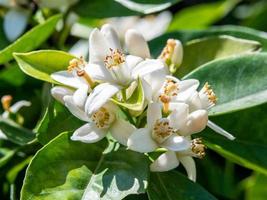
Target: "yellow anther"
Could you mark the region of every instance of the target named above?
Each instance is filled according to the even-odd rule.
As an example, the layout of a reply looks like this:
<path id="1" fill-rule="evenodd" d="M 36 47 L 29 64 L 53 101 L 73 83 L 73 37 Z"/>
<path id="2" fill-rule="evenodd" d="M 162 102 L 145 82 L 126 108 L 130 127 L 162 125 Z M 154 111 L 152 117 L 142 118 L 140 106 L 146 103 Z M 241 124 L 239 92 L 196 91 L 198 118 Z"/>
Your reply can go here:
<path id="1" fill-rule="evenodd" d="M 203 158 L 206 154 L 205 151 L 206 147 L 203 143 L 201 138 L 197 138 L 193 140 L 192 139 L 191 145 L 191 149 L 194 154 L 199 158 Z"/>
<path id="2" fill-rule="evenodd" d="M 104 61 L 105 64 L 108 69 L 110 69 L 114 67 L 118 67 L 121 64 L 125 62 L 125 55 L 119 50 L 118 49 L 114 50 L 110 48 L 110 54 L 106 56 L 106 57 Z"/>
<path id="3" fill-rule="evenodd" d="M 10 111 L 11 101 L 12 103 L 13 97 L 10 95 L 6 95 L 2 97 L 1 100 L 2 106 L 5 111 Z"/>

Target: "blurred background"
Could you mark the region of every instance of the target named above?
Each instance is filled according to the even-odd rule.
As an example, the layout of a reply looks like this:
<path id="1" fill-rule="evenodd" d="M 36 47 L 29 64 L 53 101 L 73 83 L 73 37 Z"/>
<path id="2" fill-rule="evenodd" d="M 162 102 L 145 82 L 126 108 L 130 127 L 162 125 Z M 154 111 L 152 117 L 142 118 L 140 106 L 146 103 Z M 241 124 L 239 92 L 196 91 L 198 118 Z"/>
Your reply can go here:
<path id="1" fill-rule="evenodd" d="M 237 25 L 252 28 L 263 32 L 267 31 L 267 0 L 193 0 L 173 1 L 173 5 L 167 6 L 164 12 L 157 12 L 153 14 L 123 17 L 113 17 L 114 10 L 123 16 L 125 11 L 119 7 L 110 7 L 107 0 L 102 1 L 104 6 L 99 7 L 96 1 L 76 0 L 44 1 L 40 0 L 30 1 L 24 0 L 16 1 L 0 0 L 0 49 L 2 50 L 22 35 L 55 14 L 62 13 L 64 20 L 57 24 L 56 31 L 46 41 L 39 45 L 37 49 L 57 49 L 70 52 L 75 55 L 88 58 L 88 36 L 93 27 L 99 27 L 105 23 L 113 24 L 121 37 L 129 27 L 140 30 L 146 39 L 150 41 L 165 33 L 184 30 L 189 31 L 206 29 L 214 26 Z M 236 164 L 222 157 L 213 151 L 207 149 L 207 156 L 201 160 L 197 160 L 198 183 L 219 199 L 226 200 L 267 200 L 267 177 L 260 173 Z M 46 97 L 43 95 L 47 85 L 24 74 L 12 59 L 7 62 L 0 62 L 0 96 L 8 94 L 13 96 L 13 102 L 24 99 L 32 102 L 32 106 L 20 109 L 20 114 L 24 116 L 24 127 L 34 129 L 43 112 L 43 105 Z M 6 140 L 0 140 L 0 199 L 9 199 L 13 191 L 18 196 L 28 162 L 35 151 L 24 154 L 17 154 L 9 161 L 7 155 L 11 154 L 16 145 Z M 229 116 L 215 117 L 214 121 L 220 121 L 223 127 L 241 134 L 247 132 L 245 137 L 256 137 L 252 134 L 258 132 L 258 140 L 263 146 L 267 144 L 263 130 L 259 128 L 267 124 L 266 117 L 261 118 L 261 125 L 244 123 L 240 126 L 236 125 L 242 115 L 243 122 L 250 119 L 245 116 L 253 116 L 257 117 L 266 115 L 267 105 L 262 105 L 245 111 L 239 111 Z M 13 169 L 6 165 L 7 160 L 12 163 Z M 125 15 L 136 15 L 135 11 L 125 13 Z M 4 112 L 3 108 L 0 108 L 0 113 Z M 230 128 L 235 125 L 234 131 Z M 13 185 L 17 190 L 12 190 Z M 89 7 L 91 12 L 86 11 Z M 143 2 L 142 0 L 134 2 Z M 164 0 L 160 0 L 163 4 Z"/>

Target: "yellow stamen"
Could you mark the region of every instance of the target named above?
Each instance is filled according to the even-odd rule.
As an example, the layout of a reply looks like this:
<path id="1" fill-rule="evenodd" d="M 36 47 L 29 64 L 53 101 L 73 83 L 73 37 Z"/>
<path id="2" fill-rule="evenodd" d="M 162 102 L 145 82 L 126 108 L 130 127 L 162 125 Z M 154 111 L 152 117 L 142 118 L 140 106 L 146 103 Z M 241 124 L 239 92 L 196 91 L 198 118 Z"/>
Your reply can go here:
<path id="1" fill-rule="evenodd" d="M 92 120 L 96 125 L 99 128 L 109 128 L 109 127 L 112 122 L 114 118 L 113 117 L 108 111 L 106 108 L 102 107 L 92 115 Z"/>
<path id="2" fill-rule="evenodd" d="M 11 95 L 6 95 L 2 97 L 1 100 L 2 106 L 5 111 L 10 111 L 10 108 L 12 100 L 13 99 Z"/>
<path id="3" fill-rule="evenodd" d="M 201 138 L 197 138 L 193 140 L 192 139 L 191 145 L 191 149 L 193 153 L 195 153 L 198 158 L 202 158 L 206 155 L 205 151 L 206 147 L 203 143 Z"/>
<path id="4" fill-rule="evenodd" d="M 71 72 L 74 70 L 76 70 L 76 72 L 79 77 L 83 77 L 87 82 L 90 85 L 91 89 L 94 85 L 94 81 L 93 80 L 88 73 L 86 73 L 84 69 L 86 65 L 86 63 L 82 57 L 78 58 L 80 59 L 75 58 L 73 59 L 69 62 L 68 71 Z"/>
<path id="5" fill-rule="evenodd" d="M 209 82 L 206 82 L 203 88 L 208 97 L 209 101 L 213 103 L 213 104 L 217 104 L 216 103 L 218 99 L 213 91 L 211 87 L 208 83 Z"/>
<path id="6" fill-rule="evenodd" d="M 168 62 L 171 62 L 171 58 L 173 54 L 176 44 L 175 40 L 173 39 L 168 39 L 167 42 L 166 46 L 165 46 L 160 55 L 159 58 L 164 60 L 167 64 L 171 64 Z"/>
<path id="7" fill-rule="evenodd" d="M 154 126 L 153 131 L 153 136 L 156 141 L 160 143 L 162 142 L 172 134 L 174 133 L 174 131 L 172 127 L 170 127 L 169 122 L 167 119 L 160 119 L 158 120 L 157 120 Z"/>
<path id="8" fill-rule="evenodd" d="M 114 67 L 118 67 L 121 64 L 125 62 L 125 57 L 123 53 L 119 50 L 118 49 L 114 50 L 111 47 L 110 49 L 110 54 L 106 56 L 106 57 L 104 61 L 105 64 L 108 69 L 110 69 Z"/>

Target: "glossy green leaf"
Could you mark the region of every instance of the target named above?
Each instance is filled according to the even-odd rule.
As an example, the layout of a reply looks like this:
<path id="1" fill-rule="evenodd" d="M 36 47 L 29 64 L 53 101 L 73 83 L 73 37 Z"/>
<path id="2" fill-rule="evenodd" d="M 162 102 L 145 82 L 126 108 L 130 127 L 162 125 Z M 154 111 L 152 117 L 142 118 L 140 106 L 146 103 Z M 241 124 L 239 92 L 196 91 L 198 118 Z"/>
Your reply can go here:
<path id="1" fill-rule="evenodd" d="M 14 155 L 16 151 L 14 150 L 9 149 L 5 148 L 0 148 L 0 167 L 4 166 Z"/>
<path id="2" fill-rule="evenodd" d="M 267 175 L 267 162 L 266 158 L 267 148 L 267 141 L 265 127 L 266 129 L 267 120 L 266 115 L 267 103 L 259 106 L 224 115 L 213 117 L 209 119 L 233 134 L 236 138 L 235 140 L 231 141 L 211 131 L 207 128 L 204 133 L 199 135 L 204 138 L 207 143 L 208 147 L 234 162 L 245 167 L 258 171 Z"/>
<path id="3" fill-rule="evenodd" d="M 142 111 L 144 109 L 145 99 L 144 91 L 142 85 L 140 78 L 138 81 L 138 84 L 136 88 L 130 98 L 128 99 L 124 102 L 119 101 L 115 99 L 112 99 L 112 101 L 118 105 L 119 105 L 132 111 Z"/>
<path id="4" fill-rule="evenodd" d="M 35 138 L 35 134 L 31 131 L 27 129 L 20 126 L 14 122 L 10 120 L 6 119 L 3 119 L 1 116 L 0 118 L 0 128 L 10 141 L 20 145 L 24 145 L 31 141 Z"/>
<path id="5" fill-rule="evenodd" d="M 106 0 L 98 1 L 100 0 L 90 0 L 89 4 L 87 0 L 80 0 L 78 4 L 74 7 L 74 10 L 80 15 L 84 17 L 102 18 L 113 17 L 126 16 L 146 14 L 157 12 L 161 11 L 171 6 L 179 1 L 180 0 L 152 0 L 148 1 L 140 0 L 118 0 L 114 1 Z M 110 9 L 105 9 L 105 12 L 103 12 L 103 6 Z"/>
<path id="6" fill-rule="evenodd" d="M 213 23 L 214 23 L 228 14 L 240 0 L 231 0 L 229 1 L 220 1 L 213 3 L 207 3 L 199 4 L 185 8 L 178 12 L 174 17 L 171 24 L 170 25 L 169 30 L 172 31 L 180 29 L 184 30 L 187 29 L 197 29 L 204 28 Z"/>
<path id="7" fill-rule="evenodd" d="M 28 167 L 21 195 L 21 200 L 32 199 L 40 199 L 52 200 L 71 199 L 76 200 L 92 198 L 97 200 L 100 195 L 102 199 L 117 200 L 121 199 L 130 194 L 140 193 L 144 193 L 147 184 L 148 172 L 148 160 L 144 155 L 123 149 L 113 150 L 110 152 L 104 152 L 107 146 L 106 140 L 92 144 L 87 144 L 79 142 L 70 141 L 70 134 L 63 133 L 45 146 L 37 153 Z"/>
<path id="8" fill-rule="evenodd" d="M 80 127 L 85 123 L 81 121 L 69 112 L 67 108 L 58 102 L 51 98 L 48 106 L 45 111 L 44 115 L 41 120 L 36 130 L 37 134 L 37 138 L 40 143 L 45 144 L 49 142 L 52 139 L 61 133 L 65 131 L 73 131 Z"/>
<path id="9" fill-rule="evenodd" d="M 227 26 L 217 26 L 210 28 L 206 30 L 190 30 L 178 31 L 165 34 L 151 41 L 149 44 L 151 52 L 154 57 L 158 57 L 166 43 L 166 42 L 169 38 L 173 38 L 181 40 L 183 44 L 191 40 L 210 36 L 227 35 L 243 39 L 252 40 L 259 42 L 262 46 L 262 51 L 267 51 L 267 34 L 263 32 L 259 31 L 250 28 L 238 26 L 225 25 Z"/>
<path id="10" fill-rule="evenodd" d="M 52 17 L 42 24 L 38 25 L 26 33 L 10 45 L 1 51 L 0 52 L 0 64 L 2 64 L 12 60 L 13 56 L 12 57 L 13 52 L 25 52 L 33 50 L 40 46 L 53 32 L 54 31 L 58 21 L 61 19 L 61 15 L 57 15 Z"/>
<path id="11" fill-rule="evenodd" d="M 188 179 L 188 178 L 173 170 L 173 171 L 166 172 L 162 173 L 152 173 L 151 175 L 150 184 L 148 188 L 148 195 L 150 200 L 160 200 L 164 199 L 173 200 L 179 199 L 186 200 L 213 200 L 217 199 L 210 194 L 206 191 L 206 190 L 196 183 L 194 183 Z"/>
<path id="12" fill-rule="evenodd" d="M 67 53 L 61 51 L 51 50 L 42 50 L 40 51 L 36 51 L 28 53 L 15 53 L 14 56 L 16 60 L 22 71 L 31 76 L 37 79 L 53 83 L 57 83 L 50 77 L 50 74 L 57 71 L 66 70 L 69 64 L 69 61 L 75 57 Z"/>
<path id="13" fill-rule="evenodd" d="M 248 40 L 240 39 L 230 36 L 214 36 L 210 37 L 198 39 L 188 42 L 184 47 L 184 54 L 183 61 L 181 67 L 177 71 L 175 75 L 181 77 L 187 74 L 199 66 L 208 62 L 218 59 L 241 54 L 260 50 L 261 46 L 260 43 L 254 41 Z"/>
<path id="14" fill-rule="evenodd" d="M 261 53 L 257 54 L 253 54 L 243 55 L 217 60 L 203 65 L 192 72 L 183 78 L 184 79 L 195 78 L 200 80 L 202 87 L 206 81 L 211 85 L 215 93 L 218 98 L 218 102 L 210 111 L 210 115 L 218 115 L 243 109 L 265 103 L 267 100 L 267 80 L 266 76 L 267 70 L 267 53 Z"/>

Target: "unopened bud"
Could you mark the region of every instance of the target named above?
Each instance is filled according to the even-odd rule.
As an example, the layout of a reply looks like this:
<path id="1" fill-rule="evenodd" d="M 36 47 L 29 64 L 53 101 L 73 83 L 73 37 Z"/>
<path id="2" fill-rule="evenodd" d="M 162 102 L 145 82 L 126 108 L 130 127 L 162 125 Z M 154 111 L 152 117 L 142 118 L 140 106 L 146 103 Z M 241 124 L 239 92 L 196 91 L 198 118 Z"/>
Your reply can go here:
<path id="1" fill-rule="evenodd" d="M 181 42 L 178 40 L 172 39 L 168 39 L 167 43 L 162 52 L 159 58 L 165 61 L 165 62 L 169 67 L 171 73 L 174 73 L 181 64 L 182 63 L 183 55 L 183 48 Z"/>

